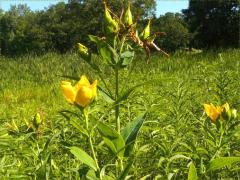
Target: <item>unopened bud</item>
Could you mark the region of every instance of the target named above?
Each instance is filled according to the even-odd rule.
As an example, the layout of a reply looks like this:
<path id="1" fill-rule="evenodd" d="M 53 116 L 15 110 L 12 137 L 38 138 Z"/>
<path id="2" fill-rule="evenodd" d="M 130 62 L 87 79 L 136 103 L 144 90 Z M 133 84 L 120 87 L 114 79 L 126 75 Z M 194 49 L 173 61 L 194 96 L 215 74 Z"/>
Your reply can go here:
<path id="1" fill-rule="evenodd" d="M 133 20 L 131 11 L 130 6 L 130 1 L 128 4 L 128 7 L 124 15 L 124 24 L 129 25 L 127 26 L 131 26 L 133 24 Z"/>
<path id="2" fill-rule="evenodd" d="M 236 118 L 237 116 L 237 110 L 236 109 L 232 109 L 232 112 L 231 113 L 233 118 Z"/>
<path id="3" fill-rule="evenodd" d="M 142 39 L 145 40 L 150 36 L 150 29 L 151 19 L 149 19 L 148 22 L 147 26 L 145 28 L 141 34 Z"/>
<path id="4" fill-rule="evenodd" d="M 104 24 L 106 33 L 109 34 L 117 33 L 118 29 L 118 23 L 113 19 L 107 6 L 105 2 L 104 3 Z"/>
<path id="5" fill-rule="evenodd" d="M 38 126 L 42 123 L 42 121 L 41 117 L 39 113 L 36 113 L 34 117 L 34 123 L 37 127 Z"/>
<path id="6" fill-rule="evenodd" d="M 80 54 L 84 55 L 88 55 L 88 48 L 82 44 L 80 43 L 78 43 L 78 47 Z"/>

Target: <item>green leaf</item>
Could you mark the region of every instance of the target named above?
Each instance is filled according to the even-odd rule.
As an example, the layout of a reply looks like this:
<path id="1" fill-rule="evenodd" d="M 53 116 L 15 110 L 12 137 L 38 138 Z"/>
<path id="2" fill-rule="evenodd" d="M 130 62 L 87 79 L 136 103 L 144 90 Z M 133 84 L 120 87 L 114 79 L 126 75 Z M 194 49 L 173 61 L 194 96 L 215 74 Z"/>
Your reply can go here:
<path id="1" fill-rule="evenodd" d="M 75 119 L 71 119 L 70 121 L 70 125 L 71 124 L 81 133 L 87 137 L 88 137 L 88 133 L 86 129 L 85 129 L 81 126 L 80 122 L 79 122 Z"/>
<path id="2" fill-rule="evenodd" d="M 221 157 L 216 159 L 215 159 L 210 162 L 209 166 L 208 171 L 214 171 L 222 168 L 226 166 L 228 166 L 234 163 L 239 162 L 240 162 L 240 157 Z"/>
<path id="3" fill-rule="evenodd" d="M 188 180 L 197 180 L 198 179 L 197 172 L 197 171 L 193 162 L 191 162 L 189 169 L 188 176 Z"/>
<path id="4" fill-rule="evenodd" d="M 99 89 L 99 93 L 103 98 L 103 99 L 109 103 L 114 103 L 114 101 L 113 97 L 110 96 L 112 95 L 110 95 L 99 86 L 98 89 Z"/>
<path id="5" fill-rule="evenodd" d="M 122 65 L 120 66 L 125 67 L 131 63 L 133 59 L 134 55 L 134 51 L 126 51 L 120 55 L 121 62 L 120 60 L 121 64 Z"/>
<path id="6" fill-rule="evenodd" d="M 86 152 L 81 149 L 77 147 L 74 146 L 70 148 L 70 152 L 78 159 L 83 163 L 87 165 L 93 169 L 93 170 L 97 171 L 97 166 L 95 162 L 92 157 L 87 154 Z"/>
<path id="7" fill-rule="evenodd" d="M 89 35 L 90 40 L 96 43 L 97 45 L 98 52 L 101 57 L 105 63 L 112 65 L 116 64 L 118 61 L 119 57 L 115 50 L 107 43 L 105 41 L 98 37 L 97 36 Z"/>
<path id="8" fill-rule="evenodd" d="M 147 83 L 142 83 L 137 85 L 136 85 L 131 88 L 127 90 L 123 93 L 122 93 L 116 102 L 116 104 L 117 104 L 122 101 L 126 100 L 136 88 L 145 84 Z"/>
<path id="9" fill-rule="evenodd" d="M 125 152 L 125 156 L 128 156 L 131 152 L 133 148 L 134 144 L 135 141 L 138 133 L 146 117 L 146 113 L 145 113 L 141 115 L 137 118 L 131 122 L 129 122 L 125 128 L 121 131 L 121 134 L 124 140 L 127 147 L 126 148 Z"/>
<path id="10" fill-rule="evenodd" d="M 121 173 L 117 179 L 118 180 L 124 180 L 128 174 L 131 168 L 134 161 L 134 159 L 130 159 L 128 162 L 128 163 L 125 167 L 123 171 Z"/>
<path id="11" fill-rule="evenodd" d="M 90 169 L 87 173 L 86 176 L 87 180 L 97 180 L 100 179 L 96 177 L 96 175 L 94 171 Z"/>
<path id="12" fill-rule="evenodd" d="M 124 141 L 122 136 L 116 131 L 110 127 L 101 122 L 100 121 L 97 127 L 101 135 L 102 136 L 105 143 L 110 149 L 113 153 L 119 157 L 123 157 L 124 153 L 125 142 Z"/>

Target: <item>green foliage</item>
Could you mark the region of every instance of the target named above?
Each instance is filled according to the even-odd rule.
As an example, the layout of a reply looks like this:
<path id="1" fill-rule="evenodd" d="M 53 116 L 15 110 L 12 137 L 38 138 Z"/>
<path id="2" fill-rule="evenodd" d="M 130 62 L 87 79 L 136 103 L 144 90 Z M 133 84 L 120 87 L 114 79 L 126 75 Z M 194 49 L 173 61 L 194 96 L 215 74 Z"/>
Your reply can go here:
<path id="1" fill-rule="evenodd" d="M 208 171 L 214 171 L 222 168 L 226 166 L 232 165 L 234 163 L 240 162 L 240 157 L 221 157 L 216 159 L 215 159 L 210 162 Z"/>
<path id="2" fill-rule="evenodd" d="M 50 6 L 49 8 L 42 11 L 33 12 L 25 5 L 12 6 L 10 10 L 4 13 L 0 12 L 0 54 L 11 56 L 17 56 L 29 53 L 36 54 L 42 54 L 52 50 L 64 53 L 75 48 L 75 45 L 79 42 L 89 45 L 87 34 L 92 34 L 102 36 L 101 29 L 102 31 L 102 1 L 94 0 L 84 1 L 74 0 L 72 1 L 68 1 L 68 3 L 60 2 L 55 5 Z M 137 10 L 134 16 L 141 19 L 153 14 L 156 4 L 154 0 L 143 1 L 141 0 L 133 1 L 132 7 Z M 108 0 L 108 4 L 119 16 L 122 9 L 122 0 L 112 1 Z"/>
<path id="3" fill-rule="evenodd" d="M 216 47 L 239 47 L 239 41 L 237 37 L 239 36 L 239 19 L 240 11 L 239 6 L 240 0 L 231 0 L 227 1 L 217 0 L 212 1 L 204 0 L 200 1 L 190 0 L 188 9 L 183 10 L 185 17 L 186 22 L 189 24 L 190 32 L 193 33 L 194 37 L 191 44 L 196 47 L 196 46 L 205 48 Z"/>
<path id="4" fill-rule="evenodd" d="M 0 56 L 0 125 L 0 179 L 39 179 L 40 177 L 52 179 L 70 178 L 75 179 L 86 177 L 90 179 L 96 179 L 95 171 L 73 155 L 69 150 L 71 146 L 82 148 L 93 159 L 92 153 L 87 141 L 87 134 L 91 133 L 95 138 L 93 144 L 99 158 L 99 164 L 104 178 L 121 179 L 127 178 L 140 179 L 144 177 L 151 179 L 188 179 L 189 171 L 194 174 L 193 162 L 199 179 L 224 179 L 239 178 L 239 144 L 240 140 L 239 127 L 239 116 L 227 122 L 226 131 L 222 136 L 216 127 L 203 113 L 202 103 L 222 104 L 227 100 L 231 107 L 240 111 L 239 93 L 239 50 L 227 50 L 222 52 L 222 61 L 215 52 L 205 52 L 198 54 L 185 54 L 177 53 L 172 55 L 168 60 L 158 55 L 153 55 L 151 62 L 147 66 L 141 54 L 136 54 L 138 58 L 132 61 L 134 68 L 129 67 L 120 72 L 119 79 L 120 85 L 127 89 L 146 81 L 150 83 L 140 85 L 131 94 L 127 100 L 121 101 L 120 106 L 121 110 L 122 132 L 125 126 L 130 132 L 135 132 L 132 123 L 138 126 L 143 122 L 137 118 L 139 113 L 147 111 L 148 114 L 134 144 L 135 148 L 133 153 L 134 157 L 130 157 L 127 162 L 123 157 L 124 164 L 122 173 L 115 172 L 115 161 L 104 144 L 96 128 L 98 122 L 106 121 L 111 128 L 116 126 L 112 120 L 114 113 L 111 106 L 116 104 L 103 101 L 103 97 L 100 93 L 89 118 L 89 126 L 94 128 L 86 130 L 83 117 L 78 113 L 78 109 L 69 106 L 64 100 L 59 86 L 63 74 L 76 78 L 80 74 L 85 74 L 92 80 L 96 76 L 94 71 L 87 71 L 88 64 L 84 61 L 79 61 L 76 54 L 61 55 L 57 54 L 47 54 L 43 56 L 28 56 L 12 59 Z M 114 80 L 111 69 L 100 67 L 107 84 L 111 85 Z M 40 114 L 43 122 L 36 131 L 30 127 L 36 113 Z M 74 113 L 62 112 L 71 119 L 66 119 L 58 113 L 60 109 L 68 109 Z M 19 131 L 13 130 L 13 120 Z M 99 86 L 105 87 L 101 80 Z M 100 59 L 93 59 L 100 64 Z M 125 82 L 126 76 L 130 81 Z M 99 109 L 105 113 L 99 113 Z"/>
<path id="5" fill-rule="evenodd" d="M 186 23 L 184 21 L 182 14 L 178 13 L 174 14 L 175 13 L 167 13 L 163 16 L 161 16 L 152 23 L 156 24 L 154 26 L 156 30 L 154 31 L 161 31 L 167 34 L 162 38 L 164 39 L 160 39 L 157 41 L 163 47 L 169 51 L 174 51 L 181 48 L 185 48 L 188 47 L 189 42 L 190 38 L 190 34 Z"/>
<path id="6" fill-rule="evenodd" d="M 111 150 L 115 155 L 121 158 L 123 157 L 125 148 L 125 143 L 123 137 L 116 131 L 107 125 L 103 123 L 99 122 L 98 126 L 97 127 L 103 139 L 106 144 Z"/>
<path id="7" fill-rule="evenodd" d="M 77 157 L 77 159 L 78 159 L 82 162 L 90 167 L 94 170 L 95 170 L 96 172 L 97 168 L 96 164 L 92 157 L 87 154 L 86 152 L 81 149 L 77 147 L 71 147 L 70 150 L 73 155 Z"/>
<path id="8" fill-rule="evenodd" d="M 188 180 L 197 180 L 198 179 L 197 175 L 197 171 L 195 166 L 193 162 L 191 162 L 189 169 L 188 176 Z"/>

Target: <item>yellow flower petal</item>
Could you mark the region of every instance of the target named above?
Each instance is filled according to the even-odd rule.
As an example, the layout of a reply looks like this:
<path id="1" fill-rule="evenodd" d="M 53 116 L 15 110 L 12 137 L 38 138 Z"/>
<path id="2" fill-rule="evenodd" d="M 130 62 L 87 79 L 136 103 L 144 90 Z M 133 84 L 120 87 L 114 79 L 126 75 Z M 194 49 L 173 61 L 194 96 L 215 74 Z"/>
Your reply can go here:
<path id="1" fill-rule="evenodd" d="M 77 83 L 75 87 L 78 89 L 79 89 L 83 86 L 90 86 L 90 83 L 85 75 L 83 75 L 82 77 L 81 75 L 80 81 Z"/>
<path id="2" fill-rule="evenodd" d="M 96 98 L 97 94 L 97 80 L 95 80 L 91 85 L 92 93 L 93 97 L 91 98 Z"/>
<path id="3" fill-rule="evenodd" d="M 223 110 L 226 112 L 228 112 L 230 109 L 230 107 L 228 103 L 224 103 L 226 104 L 222 105 Z"/>
<path id="4" fill-rule="evenodd" d="M 64 81 L 62 81 L 61 86 L 63 90 L 64 95 L 67 101 L 72 104 L 74 103 L 76 95 L 76 91 L 74 87 L 72 86 L 70 82 Z"/>
<path id="5" fill-rule="evenodd" d="M 211 120 L 215 123 L 217 119 L 220 115 L 222 111 L 222 108 L 218 106 L 215 107 L 213 104 L 204 104 L 204 108 L 206 113 Z"/>
<path id="6" fill-rule="evenodd" d="M 80 87 L 80 88 L 77 93 L 77 95 L 75 99 L 75 103 L 83 107 L 85 107 L 91 102 L 93 95 L 92 89 L 89 87 L 84 86 Z"/>

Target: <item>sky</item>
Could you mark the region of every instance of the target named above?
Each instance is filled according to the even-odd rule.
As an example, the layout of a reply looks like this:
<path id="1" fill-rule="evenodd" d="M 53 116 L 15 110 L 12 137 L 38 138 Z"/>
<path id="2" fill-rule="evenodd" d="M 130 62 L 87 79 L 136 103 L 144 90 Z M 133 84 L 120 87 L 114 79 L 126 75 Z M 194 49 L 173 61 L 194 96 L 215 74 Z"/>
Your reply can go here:
<path id="1" fill-rule="evenodd" d="M 50 5 L 55 4 L 59 2 L 63 1 L 67 2 L 67 0 L 0 0 L 0 8 L 4 10 L 5 11 L 9 10 L 10 6 L 12 5 L 23 4 L 27 4 L 27 6 L 29 6 L 31 10 L 42 10 Z M 186 9 L 188 6 L 188 0 L 156 0 L 157 3 L 156 14 L 158 18 L 160 15 L 164 15 L 167 12 L 181 12 L 181 9 Z"/>

